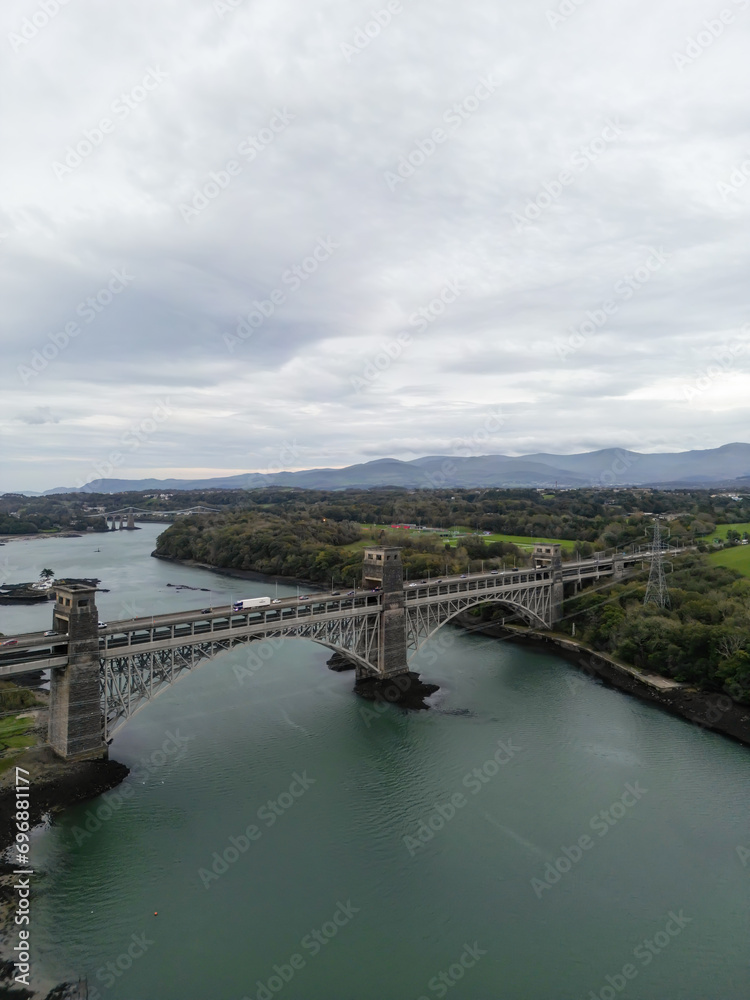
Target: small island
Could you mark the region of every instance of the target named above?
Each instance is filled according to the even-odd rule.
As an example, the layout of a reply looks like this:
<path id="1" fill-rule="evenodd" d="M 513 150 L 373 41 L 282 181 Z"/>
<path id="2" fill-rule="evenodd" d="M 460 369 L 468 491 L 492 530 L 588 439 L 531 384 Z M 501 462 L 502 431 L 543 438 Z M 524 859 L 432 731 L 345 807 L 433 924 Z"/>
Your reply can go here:
<path id="1" fill-rule="evenodd" d="M 90 578 L 68 578 L 55 580 L 55 574 L 52 569 L 46 568 L 41 571 L 39 580 L 35 582 L 7 583 L 0 584 L 0 605 L 15 604 L 31 604 L 53 600 L 55 595 L 54 588 L 55 583 L 78 583 L 96 586 L 100 583 L 100 579 Z"/>

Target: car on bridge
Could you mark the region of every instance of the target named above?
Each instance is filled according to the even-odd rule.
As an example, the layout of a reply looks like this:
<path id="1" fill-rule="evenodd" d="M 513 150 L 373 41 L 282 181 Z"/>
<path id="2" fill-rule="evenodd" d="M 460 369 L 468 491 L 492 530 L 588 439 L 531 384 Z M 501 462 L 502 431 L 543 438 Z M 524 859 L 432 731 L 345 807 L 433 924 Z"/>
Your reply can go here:
<path id="1" fill-rule="evenodd" d="M 10 640 L 3 641 L 0 645 L 0 646 L 4 647 L 13 646 L 17 645 L 18 641 L 18 640 L 14 639 L 10 639 Z"/>

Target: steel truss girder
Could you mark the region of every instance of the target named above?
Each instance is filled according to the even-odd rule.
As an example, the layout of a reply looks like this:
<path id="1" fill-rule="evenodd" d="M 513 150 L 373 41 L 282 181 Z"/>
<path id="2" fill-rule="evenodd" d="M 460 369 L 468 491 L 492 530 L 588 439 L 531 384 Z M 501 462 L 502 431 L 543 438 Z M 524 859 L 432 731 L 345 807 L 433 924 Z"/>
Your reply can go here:
<path id="1" fill-rule="evenodd" d="M 531 624 L 545 628 L 550 628 L 552 606 L 550 582 L 546 581 L 538 586 L 531 587 L 525 586 L 512 587 L 500 594 L 474 593 L 460 593 L 447 595 L 439 600 L 409 604 L 406 609 L 406 647 L 411 651 L 410 658 L 441 627 L 458 614 L 478 605 L 495 604 L 505 606 L 517 612 Z"/>
<path id="2" fill-rule="evenodd" d="M 130 650 L 119 656 L 115 655 L 100 658 L 100 690 L 104 720 L 104 735 L 106 740 L 141 708 L 186 674 L 207 661 L 235 647 L 273 638 L 307 639 L 343 653 L 367 671 L 376 673 L 377 655 L 380 638 L 380 621 L 379 608 L 368 613 L 318 621 L 313 619 L 299 620 L 282 627 L 277 626 L 238 636 L 196 639 L 181 645 L 146 651 Z"/>
<path id="3" fill-rule="evenodd" d="M 256 623 L 248 632 L 231 635 L 213 633 L 187 636 L 182 641 L 144 651 L 130 645 L 119 653 L 113 648 L 100 658 L 100 687 L 106 740 L 138 711 L 179 679 L 207 661 L 238 646 L 271 639 L 306 639 L 339 651 L 354 661 L 364 672 L 376 674 L 381 636 L 381 607 L 367 607 L 342 616 L 308 616 L 268 624 L 267 628 Z M 540 581 L 538 585 L 511 585 L 502 592 L 468 591 L 437 595 L 407 603 L 405 609 L 405 643 L 412 656 L 441 627 L 457 614 L 481 604 L 501 604 L 519 613 L 532 624 L 548 628 L 551 618 L 551 587 L 549 581 Z"/>

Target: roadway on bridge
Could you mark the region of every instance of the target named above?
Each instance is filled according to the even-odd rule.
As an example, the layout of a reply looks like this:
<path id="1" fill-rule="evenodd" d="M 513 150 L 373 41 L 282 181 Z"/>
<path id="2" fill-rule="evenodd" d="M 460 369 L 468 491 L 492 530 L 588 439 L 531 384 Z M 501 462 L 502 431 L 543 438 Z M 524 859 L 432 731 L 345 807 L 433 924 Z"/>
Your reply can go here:
<path id="1" fill-rule="evenodd" d="M 67 650 L 67 635 L 51 636 L 45 634 L 47 630 L 6 636 L 0 642 L 0 677 L 3 672 L 2 667 L 60 656 Z M 231 605 L 222 605 L 209 609 L 195 609 L 150 616 L 142 616 L 108 622 L 99 632 L 100 637 L 136 630 L 140 622 L 144 628 L 164 627 L 230 618 L 233 613 Z M 292 608 L 310 607 L 333 600 L 343 604 L 350 599 L 353 603 L 380 591 L 376 589 L 360 589 L 354 591 L 340 592 L 318 591 L 296 597 L 273 599 L 270 606 L 263 607 L 281 610 Z M 409 592 L 417 587 L 459 584 L 464 581 L 487 579 L 509 575 L 520 571 L 508 570 L 495 572 L 465 574 L 404 583 L 404 591 Z M 236 614 L 248 614 L 247 610 Z"/>
<path id="2" fill-rule="evenodd" d="M 102 646 L 108 636 L 145 629 L 191 626 L 193 632 L 205 630 L 194 625 L 205 623 L 206 632 L 214 632 L 213 623 L 226 619 L 229 628 L 234 614 L 246 616 L 255 612 L 283 611 L 290 609 L 315 608 L 335 602 L 344 607 L 351 599 L 352 607 L 375 594 L 380 595 L 379 589 L 360 589 L 348 592 L 318 591 L 296 597 L 273 599 L 271 604 L 234 613 L 231 605 L 174 612 L 151 616 L 143 616 L 109 622 L 99 630 Z M 3 637 L 0 643 L 0 676 L 36 669 L 65 665 L 67 654 L 67 635 L 51 636 L 40 631 Z M 542 571 L 528 567 L 517 568 L 406 581 L 403 587 L 406 599 L 445 596 L 447 588 L 470 587 L 473 582 L 492 581 L 493 588 L 507 584 L 525 583 Z M 564 579 L 582 579 L 612 573 L 612 557 L 601 553 L 600 557 L 562 565 Z M 644 553 L 625 556 L 627 564 L 642 560 Z M 113 648 L 121 643 L 109 642 L 106 648 Z"/>

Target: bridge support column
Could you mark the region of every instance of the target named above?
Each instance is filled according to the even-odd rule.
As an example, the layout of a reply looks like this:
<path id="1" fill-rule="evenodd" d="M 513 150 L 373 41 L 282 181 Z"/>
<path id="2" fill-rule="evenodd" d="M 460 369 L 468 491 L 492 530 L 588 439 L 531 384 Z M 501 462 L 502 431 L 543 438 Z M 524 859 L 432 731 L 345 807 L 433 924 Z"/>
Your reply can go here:
<path id="1" fill-rule="evenodd" d="M 561 544 L 556 543 L 535 544 L 534 553 L 534 568 L 539 569 L 546 569 L 550 571 L 552 581 L 551 588 L 550 617 L 546 625 L 551 626 L 557 621 L 561 620 L 563 616 L 564 586 L 563 581 Z"/>
<path id="2" fill-rule="evenodd" d="M 67 759 L 79 759 L 107 757 L 107 748 L 103 738 L 103 723 L 100 692 L 98 614 L 95 602 L 95 588 L 85 585 L 58 586 L 53 623 L 55 630 L 69 635 L 69 653 L 67 667 L 53 669 L 51 678 L 48 741 L 55 752 Z"/>
<path id="3" fill-rule="evenodd" d="M 378 547 L 365 550 L 363 578 L 365 587 L 378 587 L 382 589 L 383 605 L 380 624 L 380 640 L 378 654 L 378 675 L 384 679 L 408 673 L 406 654 L 405 623 L 405 607 L 403 585 L 403 565 L 401 559 L 400 549 L 396 547 Z"/>
<path id="4" fill-rule="evenodd" d="M 557 562 L 553 562 L 552 567 L 552 577 L 551 594 L 550 617 L 550 627 L 563 618 L 564 587 L 561 558 L 559 556 Z"/>
<path id="5" fill-rule="evenodd" d="M 613 575 L 616 580 L 620 580 L 625 574 L 625 570 L 624 553 L 616 553 L 613 558 Z"/>

